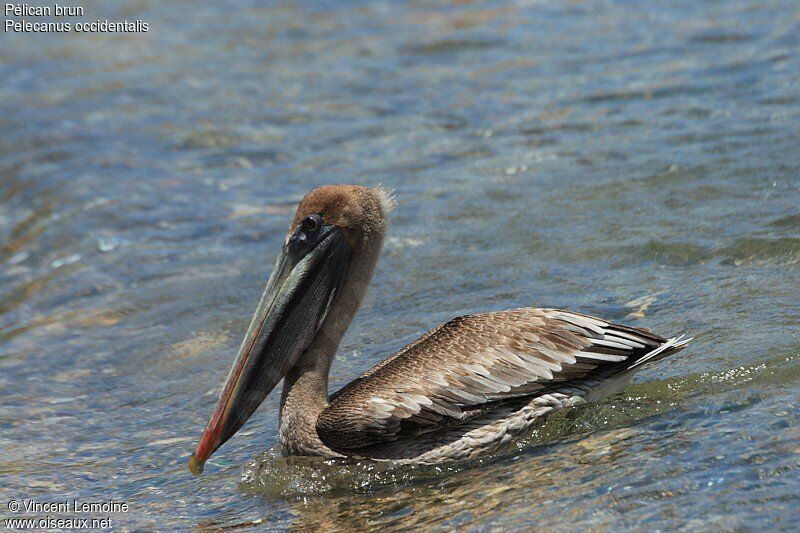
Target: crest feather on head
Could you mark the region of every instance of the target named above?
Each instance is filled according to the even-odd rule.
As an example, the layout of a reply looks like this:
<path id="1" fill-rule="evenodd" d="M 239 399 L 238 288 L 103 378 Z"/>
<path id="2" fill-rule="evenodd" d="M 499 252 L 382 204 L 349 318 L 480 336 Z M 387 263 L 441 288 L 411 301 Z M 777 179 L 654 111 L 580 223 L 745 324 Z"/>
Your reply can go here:
<path id="1" fill-rule="evenodd" d="M 397 203 L 394 189 L 385 187 L 381 184 L 378 184 L 373 190 L 379 196 L 381 207 L 381 212 L 384 218 L 396 207 Z"/>

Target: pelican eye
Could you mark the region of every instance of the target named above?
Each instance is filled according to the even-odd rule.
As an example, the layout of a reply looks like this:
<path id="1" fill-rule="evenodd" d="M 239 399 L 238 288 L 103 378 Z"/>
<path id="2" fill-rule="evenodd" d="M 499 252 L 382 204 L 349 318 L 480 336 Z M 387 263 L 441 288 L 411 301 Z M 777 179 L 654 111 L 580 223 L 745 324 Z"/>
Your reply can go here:
<path id="1" fill-rule="evenodd" d="M 318 214 L 313 214 L 308 216 L 303 220 L 301 224 L 301 228 L 304 232 L 308 233 L 312 233 L 316 231 L 321 225 L 321 218 Z"/>

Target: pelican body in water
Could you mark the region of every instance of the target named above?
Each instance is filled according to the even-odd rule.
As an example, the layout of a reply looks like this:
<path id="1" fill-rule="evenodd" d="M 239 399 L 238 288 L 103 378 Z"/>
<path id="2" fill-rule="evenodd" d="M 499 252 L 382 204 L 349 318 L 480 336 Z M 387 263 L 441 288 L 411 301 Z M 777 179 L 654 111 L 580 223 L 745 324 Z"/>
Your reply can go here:
<path id="1" fill-rule="evenodd" d="M 328 375 L 337 348 L 364 296 L 379 256 L 393 200 L 385 189 L 334 184 L 312 190 L 300 202 L 281 251 L 213 413 L 189 464 L 192 472 L 199 475 L 207 458 L 240 429 L 280 380 L 284 380 L 280 404 L 279 440 L 282 454 L 429 463 L 471 458 L 500 449 L 528 432 L 545 413 L 574 404 L 578 400 L 594 401 L 616 390 L 644 363 L 655 361 L 681 350 L 689 339 L 664 338 L 646 330 L 615 324 L 587 315 L 553 309 L 526 308 L 459 317 L 438 326 L 328 397 Z"/>

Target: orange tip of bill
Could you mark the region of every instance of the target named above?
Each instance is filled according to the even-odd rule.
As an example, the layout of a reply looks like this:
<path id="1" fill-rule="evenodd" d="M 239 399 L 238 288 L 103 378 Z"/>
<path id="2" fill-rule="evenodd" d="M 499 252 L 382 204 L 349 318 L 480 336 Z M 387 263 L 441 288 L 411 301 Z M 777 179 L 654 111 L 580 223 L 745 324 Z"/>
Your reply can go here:
<path id="1" fill-rule="evenodd" d="M 189 460 L 189 469 L 193 475 L 197 476 L 201 475 L 204 469 L 204 463 L 197 460 L 195 453 L 192 453 Z"/>

